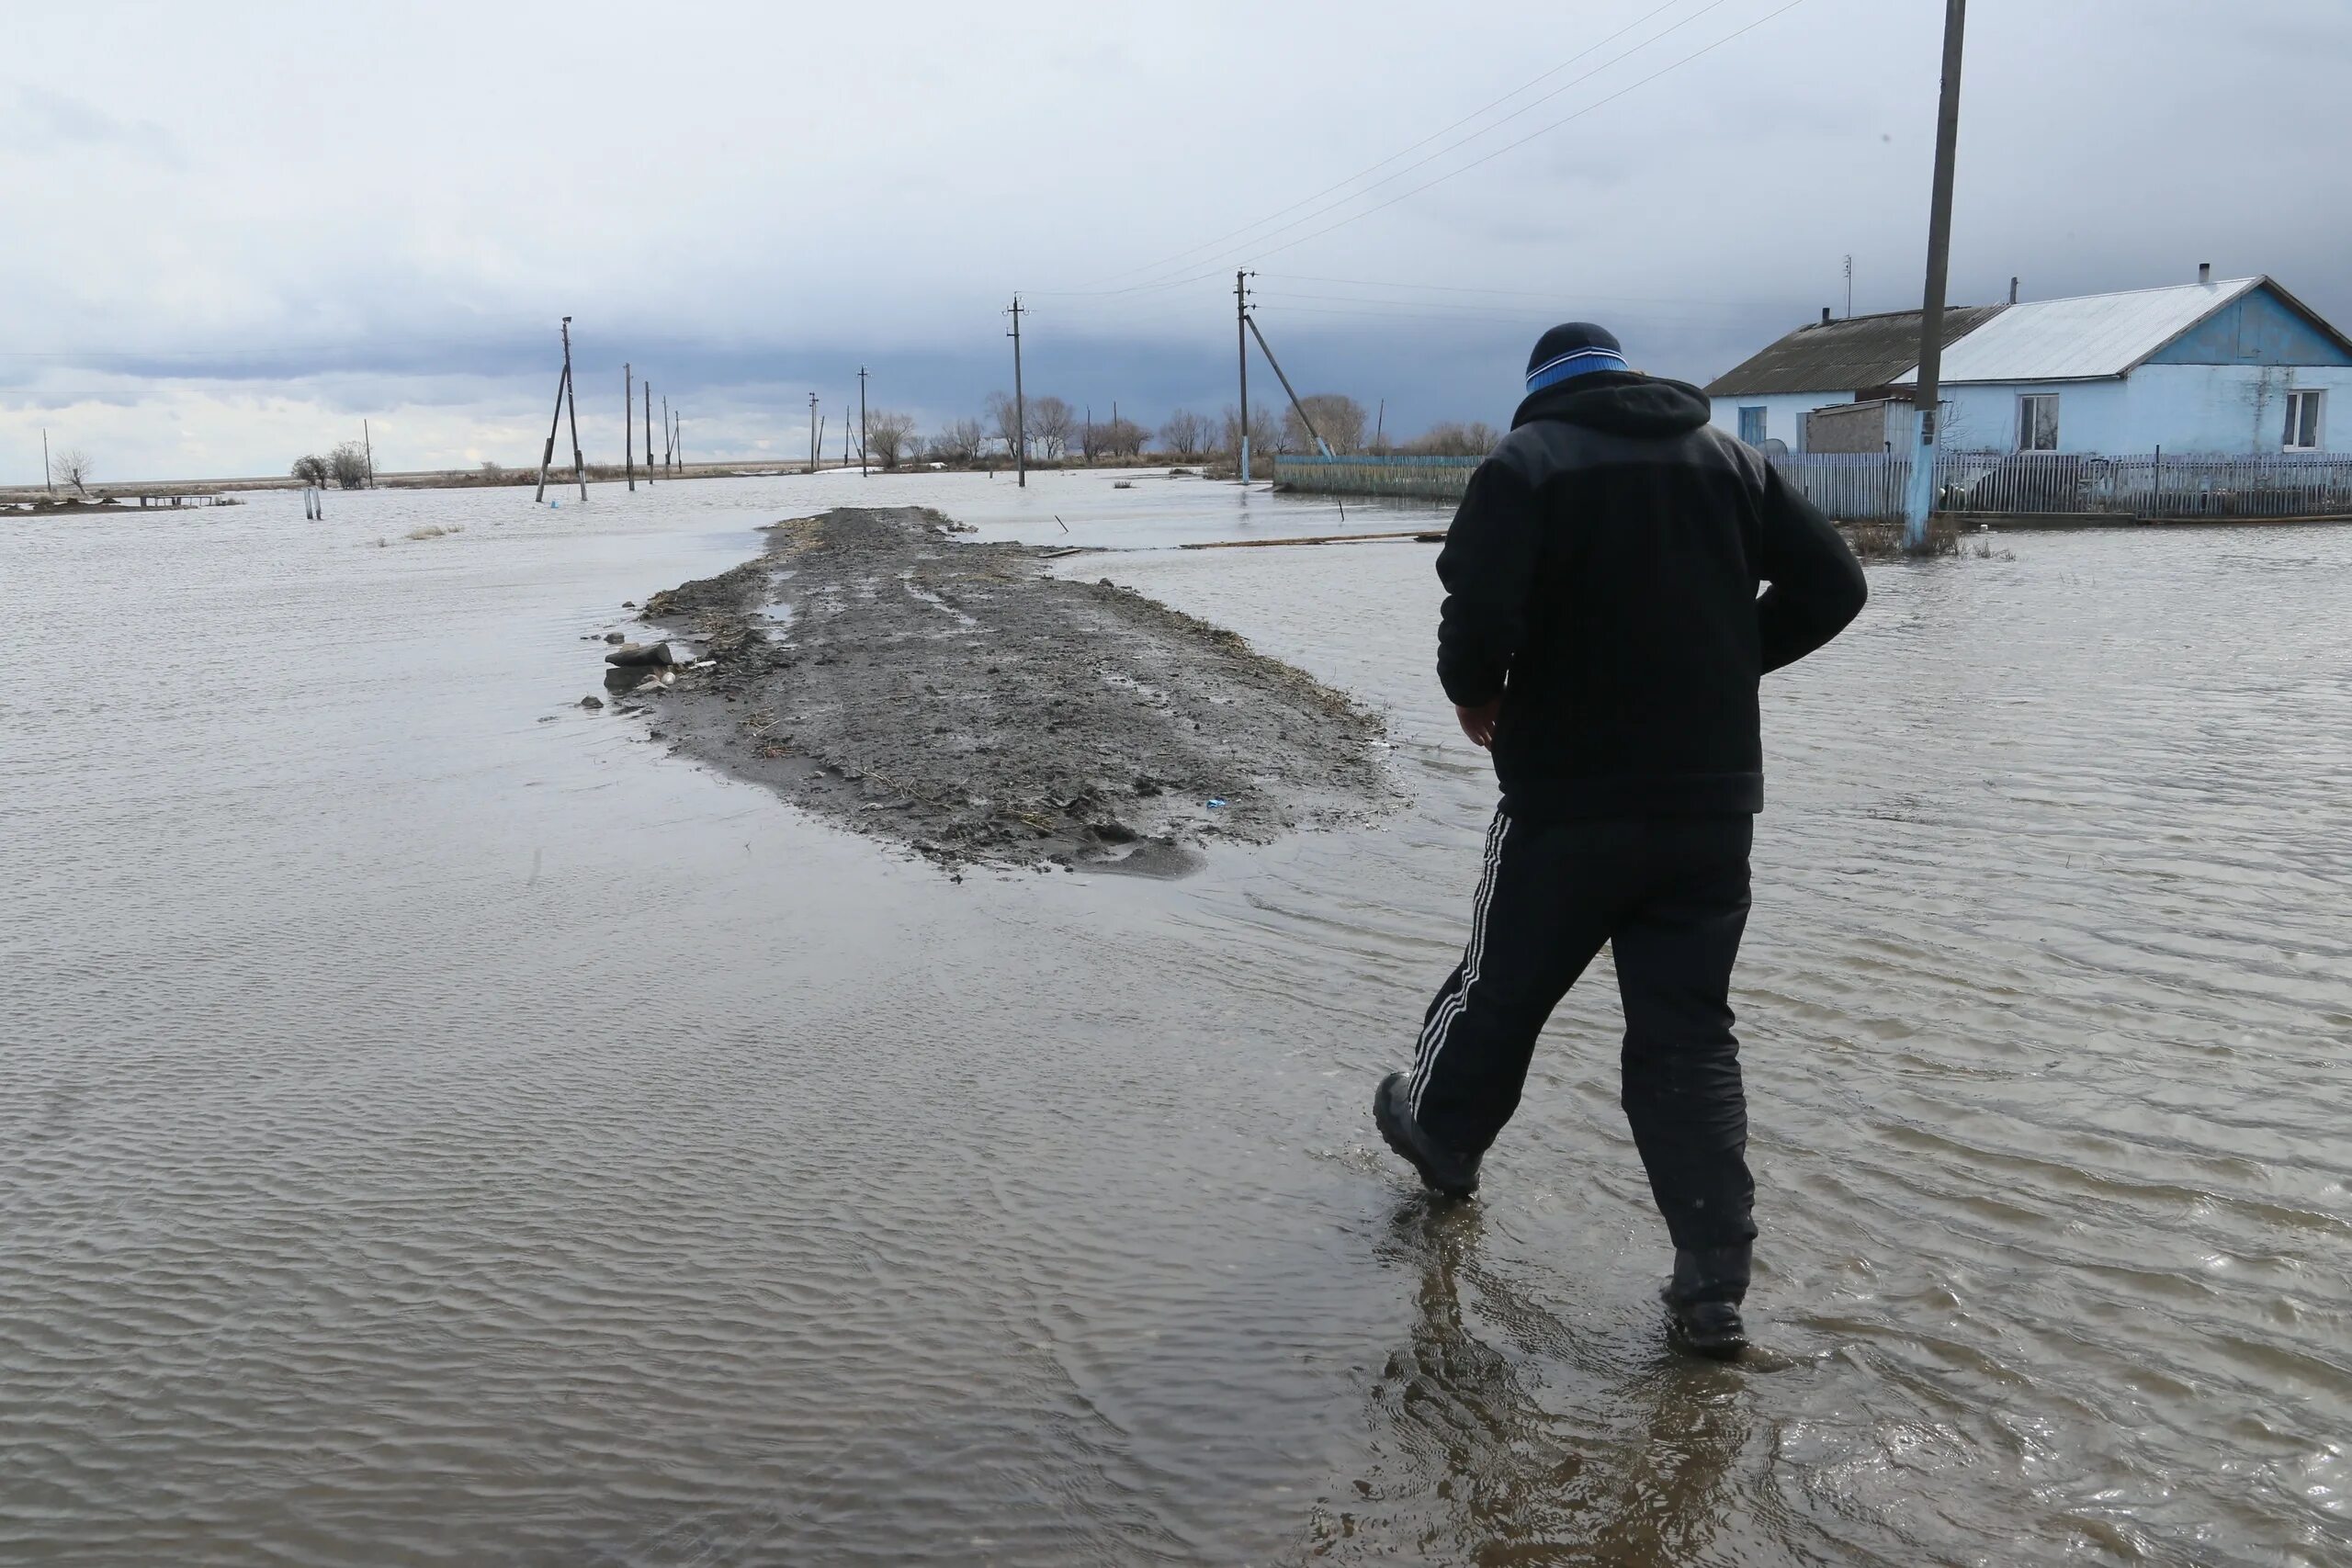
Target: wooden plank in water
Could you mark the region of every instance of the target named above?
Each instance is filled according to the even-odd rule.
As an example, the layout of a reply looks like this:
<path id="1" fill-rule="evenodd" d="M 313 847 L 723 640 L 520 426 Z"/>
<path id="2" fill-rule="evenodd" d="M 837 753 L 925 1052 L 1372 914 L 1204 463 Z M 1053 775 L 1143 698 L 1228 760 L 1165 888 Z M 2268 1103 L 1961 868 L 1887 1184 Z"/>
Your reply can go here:
<path id="1" fill-rule="evenodd" d="M 1401 532 L 1346 534 L 1327 536 L 1194 542 L 1181 544 L 1182 549 L 1201 549 L 1250 547 L 1269 547 L 1367 542 L 1409 540 L 1419 542 L 1442 542 L 1446 536 L 1442 532 L 1406 531 Z"/>

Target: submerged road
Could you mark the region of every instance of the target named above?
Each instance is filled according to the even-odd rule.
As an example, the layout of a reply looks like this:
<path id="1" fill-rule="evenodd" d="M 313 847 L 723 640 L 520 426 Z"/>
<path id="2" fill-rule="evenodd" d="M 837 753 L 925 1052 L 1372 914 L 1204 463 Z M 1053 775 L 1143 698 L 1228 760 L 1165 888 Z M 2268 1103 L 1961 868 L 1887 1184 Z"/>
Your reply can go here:
<path id="1" fill-rule="evenodd" d="M 1064 562 L 1229 629 L 1384 716 L 1400 807 L 1368 823 L 1214 849 L 1181 881 L 967 867 L 963 881 L 652 740 L 650 717 L 585 709 L 602 643 L 654 589 L 722 572 L 759 549 L 753 525 L 843 504 L 932 505 L 1000 539 L 1142 546 L 1332 533 L 1333 511 L 1198 482 L 1049 476 L 695 481 L 547 511 L 503 491 L 356 493 L 308 525 L 290 495 L 187 516 L 21 522 L 0 533 L 0 588 L 17 627 L 72 654 L 0 682 L 0 852 L 13 892 L 0 967 L 0 1560 L 62 1563 L 1446 1562 L 2322 1564 L 2352 1560 L 2352 868 L 2341 830 L 2352 786 L 2352 530 L 2021 537 L 2011 559 L 1872 568 L 1872 606 L 1850 636 L 1770 685 L 1758 902 L 1738 989 L 1765 1232 L 1751 1318 L 1787 1365 L 1734 1371 L 1670 1356 L 1652 1292 L 1668 1258 L 1615 1100 L 1616 1005 L 1601 969 L 1561 1009 L 1476 1205 L 1432 1212 L 1378 1146 L 1364 1108 L 1460 943 L 1492 784 L 1429 676 L 1435 589 L 1426 547 L 1146 552 Z M 1393 532 L 1415 520 L 1350 506 L 1348 525 Z"/>

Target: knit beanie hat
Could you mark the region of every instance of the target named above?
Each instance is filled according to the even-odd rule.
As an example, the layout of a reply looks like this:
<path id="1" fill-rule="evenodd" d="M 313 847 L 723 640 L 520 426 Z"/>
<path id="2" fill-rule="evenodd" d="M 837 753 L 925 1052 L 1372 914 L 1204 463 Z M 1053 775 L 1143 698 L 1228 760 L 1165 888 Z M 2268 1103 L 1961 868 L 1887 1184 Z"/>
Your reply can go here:
<path id="1" fill-rule="evenodd" d="M 1609 331 L 1589 322 L 1568 322 L 1552 328 L 1542 336 L 1529 358 L 1525 390 L 1532 393 L 1579 375 L 1604 370 L 1624 371 L 1629 367 L 1618 340 Z"/>

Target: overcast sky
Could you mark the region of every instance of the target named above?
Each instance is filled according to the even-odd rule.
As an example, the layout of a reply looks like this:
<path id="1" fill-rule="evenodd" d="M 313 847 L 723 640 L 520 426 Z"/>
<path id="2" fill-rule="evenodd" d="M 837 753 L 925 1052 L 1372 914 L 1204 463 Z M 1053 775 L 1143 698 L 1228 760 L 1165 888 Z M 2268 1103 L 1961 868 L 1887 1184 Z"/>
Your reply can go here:
<path id="1" fill-rule="evenodd" d="M 80 0 L 10 17 L 10 85 L 0 85 L 0 483 L 39 480 L 40 432 L 92 453 L 103 479 L 271 473 L 371 423 L 381 468 L 535 463 L 553 389 L 559 317 L 572 315 L 584 446 L 616 461 L 624 359 L 683 410 L 690 457 L 805 453 L 810 390 L 835 422 L 867 365 L 875 400 L 934 425 L 1011 382 L 1002 307 L 1023 293 L 1028 389 L 1156 422 L 1180 404 L 1210 412 L 1234 399 L 1233 268 L 1256 268 L 1260 320 L 1301 391 L 1348 391 L 1408 434 L 1442 417 L 1507 419 L 1528 344 L 1556 319 L 1602 321 L 1645 369 L 1702 380 L 1844 296 L 1849 252 L 1857 312 L 1918 302 L 1942 5 L 1918 0 L 1604 0 L 1103 5 L 452 4 L 134 4 Z M 1953 254 L 1954 300 L 2041 297 L 2267 271 L 2339 324 L 2352 324 L 2352 174 L 2331 120 L 2352 67 L 2352 6 L 2286 0 L 1976 0 L 1971 17 Z"/>

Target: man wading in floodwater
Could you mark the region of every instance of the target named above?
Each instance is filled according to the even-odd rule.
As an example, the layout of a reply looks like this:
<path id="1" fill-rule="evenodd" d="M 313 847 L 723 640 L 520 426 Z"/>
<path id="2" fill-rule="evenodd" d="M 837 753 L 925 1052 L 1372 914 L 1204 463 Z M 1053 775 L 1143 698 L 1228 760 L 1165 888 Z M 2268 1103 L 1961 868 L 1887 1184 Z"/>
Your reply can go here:
<path id="1" fill-rule="evenodd" d="M 1584 322 L 1551 330 L 1536 345 L 1512 431 L 1475 472 L 1437 564 L 1444 586 L 1438 674 L 1469 739 L 1492 751 L 1503 797 L 1489 830 L 1464 957 L 1429 1007 L 1412 1070 L 1384 1078 L 1374 1109 L 1383 1136 L 1436 1193 L 1460 1199 L 1477 1190 L 1480 1160 L 1517 1108 L 1538 1032 L 1603 942 L 1611 942 L 1624 1016 L 1622 1100 L 1677 1257 L 1665 1295 L 1679 1340 L 1703 1355 L 1736 1356 L 1746 1344 L 1741 1314 L 1754 1235 L 1744 1093 L 1727 993 L 1750 901 L 1748 852 L 1762 794 L 1758 678 L 1820 648 L 1855 617 L 1867 596 L 1860 564 L 1832 525 L 1752 449 L 1709 427 L 1709 402 L 1694 388 L 1631 372 L 1613 335 Z"/>

